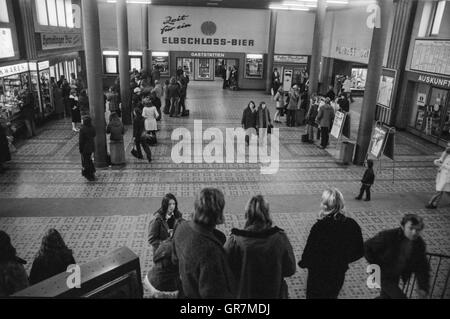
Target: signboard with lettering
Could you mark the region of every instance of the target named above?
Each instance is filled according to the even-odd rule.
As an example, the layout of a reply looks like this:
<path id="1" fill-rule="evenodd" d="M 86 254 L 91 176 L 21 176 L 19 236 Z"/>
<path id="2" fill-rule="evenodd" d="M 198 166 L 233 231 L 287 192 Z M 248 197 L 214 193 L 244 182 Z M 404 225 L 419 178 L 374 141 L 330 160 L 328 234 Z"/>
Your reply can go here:
<path id="1" fill-rule="evenodd" d="M 274 55 L 274 62 L 283 63 L 290 63 L 307 64 L 308 62 L 308 56 L 296 55 Z"/>
<path id="2" fill-rule="evenodd" d="M 82 45 L 82 39 L 81 34 L 64 34 L 46 33 L 42 33 L 41 36 L 42 50 L 46 50 L 66 48 L 76 47 Z"/>
<path id="3" fill-rule="evenodd" d="M 330 134 L 334 137 L 338 139 L 341 135 L 343 126 L 346 116 L 346 114 L 342 112 L 337 111 L 334 119 L 332 128 Z"/>
<path id="4" fill-rule="evenodd" d="M 413 70 L 417 70 L 421 71 L 446 75 L 450 75 L 450 40 L 417 40 L 416 39 L 410 68 Z"/>
<path id="5" fill-rule="evenodd" d="M 23 63 L 12 65 L 0 67 L 0 77 L 4 77 L 20 73 L 29 71 L 28 63 L 24 62 L 26 63 Z"/>
<path id="6" fill-rule="evenodd" d="M 15 53 L 14 54 L 13 41 L 12 36 L 10 28 L 0 28 L 0 58 L 3 58 L 14 57 Z"/>
<path id="7" fill-rule="evenodd" d="M 435 76 L 424 74 L 417 74 L 417 81 L 435 86 L 438 86 L 443 88 L 450 89 L 450 78 L 447 78 Z"/>
<path id="8" fill-rule="evenodd" d="M 379 127 L 375 127 L 375 128 L 372 135 L 370 147 L 370 154 L 374 156 L 375 158 L 379 158 L 380 157 L 383 150 L 383 147 L 387 133 L 387 132 L 388 131 L 383 128 Z"/>
<path id="9" fill-rule="evenodd" d="M 191 57 L 198 58 L 226 58 L 225 53 L 217 52 L 191 52 L 190 55 Z"/>
<path id="10" fill-rule="evenodd" d="M 49 61 L 41 61 L 43 62 L 39 62 L 38 65 L 38 69 L 40 70 L 44 70 L 49 68 Z"/>
<path id="11" fill-rule="evenodd" d="M 260 53 L 266 53 L 268 46 L 268 37 L 270 21 L 270 12 L 266 10 L 231 9 L 225 8 L 218 10 L 212 10 L 211 8 L 195 7 L 153 6 L 148 19 L 158 25 L 149 29 L 149 41 L 152 51 L 174 51 L 233 52 Z M 233 16 L 233 23 L 230 23 L 230 16 Z"/>

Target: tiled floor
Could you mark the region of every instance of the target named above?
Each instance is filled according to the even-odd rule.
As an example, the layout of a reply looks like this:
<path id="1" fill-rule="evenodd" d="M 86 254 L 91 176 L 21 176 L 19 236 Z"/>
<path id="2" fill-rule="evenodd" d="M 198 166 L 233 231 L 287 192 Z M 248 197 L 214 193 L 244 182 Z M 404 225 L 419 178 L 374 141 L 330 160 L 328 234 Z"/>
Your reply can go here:
<path id="1" fill-rule="evenodd" d="M 127 128 L 125 138 L 127 165 L 121 168 L 98 169 L 98 182 L 87 182 L 80 174 L 80 158 L 78 152 L 78 134 L 72 131 L 69 120 L 61 120 L 49 123 L 40 129 L 37 137 L 20 143 L 7 172 L 0 176 L 0 229 L 6 230 L 11 236 L 20 256 L 28 261 L 28 270 L 39 245 L 41 235 L 46 228 L 55 227 L 63 233 L 78 262 L 84 262 L 104 254 L 118 246 L 127 245 L 139 255 L 143 273 L 151 267 L 151 251 L 145 241 L 149 214 L 157 209 L 164 194 L 172 191 L 179 199 L 180 207 L 187 217 L 191 213 L 195 194 L 206 185 L 221 188 L 226 196 L 226 223 L 221 229 L 228 232 L 231 227 L 243 226 L 243 207 L 250 196 L 260 193 L 268 198 L 275 223 L 286 230 L 295 249 L 296 259 L 300 258 L 309 230 L 316 217 L 321 192 L 328 186 L 334 186 L 342 190 L 346 199 L 347 212 L 359 222 L 366 238 L 383 229 L 396 227 L 402 215 L 407 212 L 416 212 L 425 218 L 426 224 L 424 235 L 429 251 L 450 255 L 450 199 L 440 209 L 433 211 L 422 209 L 434 189 L 435 169 L 431 162 L 443 150 L 401 131 L 397 136 L 396 163 L 384 158 L 381 164 L 376 162 L 377 176 L 373 191 L 373 200 L 369 203 L 352 200 L 359 189 L 363 168 L 355 166 L 341 166 L 331 155 L 338 147 L 332 138 L 330 151 L 321 150 L 314 145 L 300 143 L 305 127 L 289 128 L 279 124 L 280 134 L 279 171 L 273 175 L 260 174 L 260 163 L 240 163 L 174 163 L 171 157 L 172 147 L 178 142 L 171 139 L 173 129 L 183 127 L 192 130 L 195 119 L 202 120 L 203 129 L 217 127 L 224 133 L 226 128 L 239 127 L 242 110 L 250 100 L 267 102 L 273 117 L 274 103 L 269 96 L 257 91 L 222 91 L 220 83 L 191 82 L 188 92 L 187 105 L 191 112 L 190 118 L 164 118 L 159 124 L 158 145 L 152 148 L 153 162 L 140 161 L 131 156 L 131 127 Z M 377 294 L 366 287 L 365 259 L 350 267 L 340 298 L 370 298 Z M 291 298 L 305 298 L 306 271 L 300 269 L 288 280 Z M 361 101 L 359 98 L 352 106 L 352 137 L 356 137 Z M 439 276 L 438 284 L 444 280 Z"/>

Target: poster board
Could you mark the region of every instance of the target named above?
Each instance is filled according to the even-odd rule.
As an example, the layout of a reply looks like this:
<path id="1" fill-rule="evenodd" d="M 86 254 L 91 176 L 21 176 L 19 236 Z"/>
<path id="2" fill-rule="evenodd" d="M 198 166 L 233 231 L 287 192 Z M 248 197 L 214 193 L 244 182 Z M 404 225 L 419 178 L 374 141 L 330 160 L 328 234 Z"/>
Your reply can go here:
<path id="1" fill-rule="evenodd" d="M 410 67 L 413 70 L 446 75 L 450 75 L 450 40 L 420 39 L 415 40 L 413 54 Z"/>
<path id="2" fill-rule="evenodd" d="M 395 92 L 396 70 L 384 68 L 382 70 L 382 74 L 380 77 L 380 81 L 378 89 L 377 98 L 377 104 L 384 107 L 388 108 L 392 108 L 392 102 Z"/>
<path id="3" fill-rule="evenodd" d="M 330 134 L 334 137 L 338 139 L 340 138 L 342 131 L 343 126 L 345 121 L 346 115 L 345 113 L 337 111 L 335 114 L 335 117 L 333 123 L 332 129 Z"/>
<path id="4" fill-rule="evenodd" d="M 387 130 L 385 128 L 381 127 L 375 127 L 372 136 L 370 146 L 370 154 L 376 158 L 379 158 L 381 155 L 383 150 L 383 146 L 385 142 L 387 134 Z"/>

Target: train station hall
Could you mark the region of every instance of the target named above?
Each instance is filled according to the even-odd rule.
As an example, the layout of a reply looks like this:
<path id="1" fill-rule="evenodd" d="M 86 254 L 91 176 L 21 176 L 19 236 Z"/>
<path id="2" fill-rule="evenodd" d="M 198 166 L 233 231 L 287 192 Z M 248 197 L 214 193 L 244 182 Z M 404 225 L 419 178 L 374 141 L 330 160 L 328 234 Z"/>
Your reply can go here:
<path id="1" fill-rule="evenodd" d="M 257 300 L 296 299 L 450 299 L 450 0 L 417 0 L 0 0 L 0 299 L 46 298 L 219 299 L 253 299 Z"/>

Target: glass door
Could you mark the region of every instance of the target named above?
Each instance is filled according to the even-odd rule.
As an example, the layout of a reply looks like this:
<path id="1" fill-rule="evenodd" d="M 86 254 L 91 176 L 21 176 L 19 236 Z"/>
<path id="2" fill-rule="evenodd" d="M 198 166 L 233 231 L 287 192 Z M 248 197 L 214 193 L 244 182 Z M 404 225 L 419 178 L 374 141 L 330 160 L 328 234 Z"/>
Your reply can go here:
<path id="1" fill-rule="evenodd" d="M 213 74 L 214 70 L 214 59 L 211 59 L 202 58 L 198 59 L 195 59 L 195 80 L 203 80 L 212 81 L 214 78 Z"/>
<path id="2" fill-rule="evenodd" d="M 187 76 L 191 77 L 193 73 L 193 60 L 195 59 L 187 58 L 177 58 L 177 69 L 180 67 L 182 67 Z"/>
<path id="3" fill-rule="evenodd" d="M 432 136 L 437 137 L 441 137 L 443 131 L 443 127 L 445 122 L 445 118 L 447 114 L 446 101 L 447 103 L 447 95 L 448 91 L 442 89 L 432 88 L 428 105 L 427 109 L 425 129 L 425 133 Z"/>

